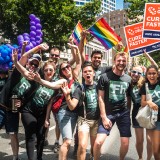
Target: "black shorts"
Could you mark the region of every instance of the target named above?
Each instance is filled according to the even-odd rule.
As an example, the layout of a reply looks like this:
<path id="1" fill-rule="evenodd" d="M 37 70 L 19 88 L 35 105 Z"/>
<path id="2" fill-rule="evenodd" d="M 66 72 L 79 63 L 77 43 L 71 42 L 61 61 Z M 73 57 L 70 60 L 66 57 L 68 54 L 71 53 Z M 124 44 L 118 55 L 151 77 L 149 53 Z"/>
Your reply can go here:
<path id="1" fill-rule="evenodd" d="M 115 113 L 108 115 L 107 114 L 107 118 L 109 118 L 110 119 L 112 123 L 112 127 L 114 127 L 113 126 L 116 121 L 117 126 L 119 130 L 121 138 L 122 137 L 131 137 L 131 126 L 130 113 L 129 109 L 125 109 L 125 110 Z M 101 119 L 98 129 L 98 133 L 103 133 L 109 135 L 111 130 L 113 128 L 110 129 L 105 129 L 102 123 L 102 121 Z"/>

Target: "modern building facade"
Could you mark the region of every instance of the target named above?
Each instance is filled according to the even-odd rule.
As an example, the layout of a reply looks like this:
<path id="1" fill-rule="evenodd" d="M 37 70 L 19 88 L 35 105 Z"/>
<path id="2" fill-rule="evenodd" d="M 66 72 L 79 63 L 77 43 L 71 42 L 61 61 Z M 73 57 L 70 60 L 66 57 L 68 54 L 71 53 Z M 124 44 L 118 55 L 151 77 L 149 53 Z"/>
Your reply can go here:
<path id="1" fill-rule="evenodd" d="M 101 14 L 111 11 L 117 10 L 116 9 L 116 0 L 102 0 L 102 2 L 101 6 L 102 10 Z M 73 0 L 76 2 L 76 6 L 82 6 L 86 3 L 93 1 L 91 0 Z"/>

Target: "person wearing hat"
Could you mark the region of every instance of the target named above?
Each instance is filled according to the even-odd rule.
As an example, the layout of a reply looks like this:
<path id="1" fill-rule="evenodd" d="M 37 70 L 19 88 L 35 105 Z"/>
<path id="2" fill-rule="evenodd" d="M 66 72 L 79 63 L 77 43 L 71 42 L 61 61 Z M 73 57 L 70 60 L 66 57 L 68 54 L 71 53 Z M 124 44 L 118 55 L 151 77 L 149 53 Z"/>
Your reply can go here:
<path id="1" fill-rule="evenodd" d="M 11 140 L 11 145 L 13 153 L 13 160 L 18 160 L 19 145 L 18 138 L 18 134 L 19 114 L 19 107 L 20 107 L 22 103 L 25 104 L 28 96 L 29 95 L 31 94 L 33 88 L 36 88 L 36 83 L 30 80 L 25 78 L 20 74 L 16 68 L 14 68 L 12 73 L 11 75 L 4 86 L 1 93 L 0 100 L 0 108 L 1 113 L 0 120 L 0 128 L 2 128 L 5 124 L 6 130 L 6 132 L 9 133 Z M 38 69 L 41 59 L 40 55 L 37 54 L 33 55 L 33 53 L 37 52 L 40 50 L 46 50 L 49 48 L 48 45 L 43 43 L 38 46 L 35 47 L 22 55 L 19 61 L 21 65 L 27 67 L 25 68 L 31 72 L 35 72 Z M 11 98 L 16 96 L 19 98 L 15 99 L 14 98 L 15 106 L 16 107 L 18 107 L 18 109 L 13 111 L 12 108 L 12 104 L 13 98 Z M 17 49 L 15 49 L 11 52 L 17 52 Z M 25 75 L 28 76 L 30 75 Z M 6 108 L 4 109 L 1 108 Z"/>
<path id="2" fill-rule="evenodd" d="M 44 146 L 45 134 L 47 128 L 45 127 L 44 126 L 46 115 L 47 106 L 51 99 L 55 93 L 55 89 L 59 89 L 66 80 L 62 79 L 55 82 L 52 82 L 52 88 L 50 88 L 40 85 L 37 84 L 38 87 L 34 90 L 32 88 L 32 92 L 26 102 L 23 106 L 21 113 L 22 121 L 24 128 L 25 132 L 26 148 L 27 152 L 28 160 L 33 160 L 34 158 L 35 138 L 37 138 L 37 143 L 36 147 L 37 151 L 37 160 L 42 160 L 43 146 Z M 44 74 L 44 80 L 47 82 L 52 81 L 52 78 L 55 72 L 55 66 L 54 62 L 46 61 L 48 62 L 45 62 L 43 67 L 42 70 Z M 24 76 L 28 74 L 32 77 L 33 74 L 34 76 L 34 73 L 26 68 L 25 68 L 18 62 L 17 57 L 17 53 L 15 52 L 12 56 L 12 58 L 16 67 L 20 73 Z M 31 62 L 38 62 L 38 55 L 35 54 L 32 58 L 29 59 L 29 62 L 31 66 Z M 35 73 L 38 74 L 38 72 Z M 29 76 L 25 77 L 28 78 L 28 77 Z"/>

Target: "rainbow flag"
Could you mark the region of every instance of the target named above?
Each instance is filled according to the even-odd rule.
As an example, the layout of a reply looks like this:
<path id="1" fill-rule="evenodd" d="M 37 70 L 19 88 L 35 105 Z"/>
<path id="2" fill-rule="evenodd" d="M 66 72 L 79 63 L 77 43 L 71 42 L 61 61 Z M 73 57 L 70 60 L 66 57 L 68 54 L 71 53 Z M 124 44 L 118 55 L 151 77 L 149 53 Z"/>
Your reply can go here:
<path id="1" fill-rule="evenodd" d="M 81 33 L 83 30 L 83 28 L 80 22 L 78 22 L 73 31 L 71 36 L 73 37 L 74 41 L 74 42 L 78 47 L 79 42 L 80 44 L 81 37 Z M 86 44 L 86 39 L 84 43 Z"/>
<path id="2" fill-rule="evenodd" d="M 121 41 L 121 39 L 111 28 L 107 23 L 104 18 L 99 19 L 93 26 L 91 26 L 88 30 L 89 32 L 98 39 L 101 43 L 107 50 L 118 44 L 119 41 Z"/>

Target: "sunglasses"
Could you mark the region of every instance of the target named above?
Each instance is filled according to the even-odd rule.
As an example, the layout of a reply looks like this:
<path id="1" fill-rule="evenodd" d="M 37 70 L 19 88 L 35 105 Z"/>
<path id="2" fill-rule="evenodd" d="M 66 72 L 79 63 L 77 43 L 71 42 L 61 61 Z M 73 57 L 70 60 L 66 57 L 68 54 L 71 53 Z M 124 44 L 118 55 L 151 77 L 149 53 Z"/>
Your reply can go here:
<path id="1" fill-rule="evenodd" d="M 55 57 L 58 58 L 60 56 L 56 54 L 50 54 L 51 57 Z"/>
<path id="2" fill-rule="evenodd" d="M 39 65 L 32 62 L 28 63 L 32 66 L 35 66 L 33 67 L 38 68 Z"/>
<path id="3" fill-rule="evenodd" d="M 65 70 L 70 68 L 70 65 L 68 65 L 60 69 L 63 71 L 65 71 Z"/>
<path id="4" fill-rule="evenodd" d="M 142 75 L 142 73 L 134 70 L 132 70 L 131 73 L 135 74 Z"/>
<path id="5" fill-rule="evenodd" d="M 49 72 L 47 71 L 53 72 L 53 69 L 49 68 L 48 69 L 44 69 L 44 72 Z"/>

